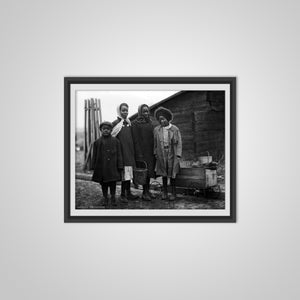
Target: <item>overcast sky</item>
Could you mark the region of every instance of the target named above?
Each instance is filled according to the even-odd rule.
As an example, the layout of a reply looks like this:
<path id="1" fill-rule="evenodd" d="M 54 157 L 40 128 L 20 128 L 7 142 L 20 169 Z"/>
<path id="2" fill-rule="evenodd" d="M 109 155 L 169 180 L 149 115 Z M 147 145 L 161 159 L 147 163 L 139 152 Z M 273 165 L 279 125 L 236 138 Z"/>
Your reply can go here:
<path id="1" fill-rule="evenodd" d="M 123 102 L 126 102 L 129 106 L 129 116 L 136 113 L 139 105 L 144 104 L 152 105 L 178 92 L 179 91 L 78 91 L 76 98 L 76 129 L 84 129 L 84 100 L 87 99 L 94 98 L 101 99 L 102 116 L 102 120 L 110 121 L 110 122 L 114 121 L 117 117 L 117 106 Z"/>

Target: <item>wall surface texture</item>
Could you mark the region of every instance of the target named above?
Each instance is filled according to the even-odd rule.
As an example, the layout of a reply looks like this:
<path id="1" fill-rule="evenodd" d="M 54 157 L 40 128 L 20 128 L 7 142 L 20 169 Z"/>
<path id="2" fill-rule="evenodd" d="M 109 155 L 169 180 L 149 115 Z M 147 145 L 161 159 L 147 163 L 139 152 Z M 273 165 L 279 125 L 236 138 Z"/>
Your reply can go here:
<path id="1" fill-rule="evenodd" d="M 0 227 L 0 298 L 5 300 L 18 299 L 68 299 L 139 300 L 168 299 L 213 300 L 217 299 L 252 300 L 300 299 L 300 250 L 299 219 L 300 203 L 299 174 L 300 166 L 299 119 L 300 103 L 299 98 L 300 2 L 296 0 L 274 1 L 259 0 L 247 1 L 168 1 L 105 1 L 97 0 L 17 1 L 0 0 L 0 67 L 1 103 L 0 115 L 1 133 L 0 178 L 1 192 Z M 63 76 L 237 76 L 237 212 L 238 220 L 236 224 L 63 224 L 63 217 L 63 124 Z"/>

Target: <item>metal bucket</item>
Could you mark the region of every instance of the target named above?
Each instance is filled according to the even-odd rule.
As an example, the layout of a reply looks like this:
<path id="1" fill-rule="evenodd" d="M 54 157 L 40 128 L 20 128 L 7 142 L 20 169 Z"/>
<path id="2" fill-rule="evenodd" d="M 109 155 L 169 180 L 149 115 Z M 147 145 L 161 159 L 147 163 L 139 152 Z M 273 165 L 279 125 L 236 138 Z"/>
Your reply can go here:
<path id="1" fill-rule="evenodd" d="M 134 184 L 141 185 L 143 185 L 147 183 L 147 178 L 148 174 L 147 163 L 144 161 L 138 161 L 136 162 L 136 166 L 133 170 L 133 180 Z M 142 167 L 138 167 L 139 164 Z"/>

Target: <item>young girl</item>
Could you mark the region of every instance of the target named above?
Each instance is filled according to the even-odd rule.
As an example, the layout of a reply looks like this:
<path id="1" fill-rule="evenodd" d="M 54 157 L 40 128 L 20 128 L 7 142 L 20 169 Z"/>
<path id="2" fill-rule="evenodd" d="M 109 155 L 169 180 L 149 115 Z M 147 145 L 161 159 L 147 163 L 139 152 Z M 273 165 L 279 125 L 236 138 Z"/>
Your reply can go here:
<path id="1" fill-rule="evenodd" d="M 93 148 L 93 161 L 94 171 L 93 175 L 92 180 L 101 184 L 104 200 L 105 208 L 109 208 L 108 201 L 108 187 L 110 188 L 111 202 L 114 207 L 116 204 L 115 198 L 116 188 L 116 182 L 121 179 L 121 172 L 123 169 L 123 163 L 120 143 L 119 140 L 111 136 L 112 127 L 112 123 L 104 121 L 100 125 L 100 130 L 102 135 L 99 139 L 95 141 Z"/>
<path id="2" fill-rule="evenodd" d="M 179 164 L 179 160 L 182 154 L 182 144 L 181 135 L 179 129 L 174 125 L 170 123 L 173 119 L 173 115 L 171 111 L 163 107 L 159 107 L 154 113 L 155 118 L 159 121 L 160 125 L 157 126 L 154 130 L 154 154 L 156 158 L 156 166 L 155 170 L 157 175 L 163 177 L 163 191 L 162 198 L 163 200 L 168 199 L 167 182 L 169 176 L 170 180 L 172 189 L 172 194 L 169 200 L 175 200 L 176 196 L 175 180 L 180 168 Z"/>
<path id="3" fill-rule="evenodd" d="M 133 140 L 132 135 L 131 123 L 128 117 L 128 104 L 122 102 L 117 108 L 118 119 L 111 124 L 113 125 L 112 136 L 117 138 L 120 142 L 122 151 L 124 167 L 124 171 L 122 173 L 121 196 L 121 202 L 128 202 L 128 200 L 133 200 L 139 197 L 131 193 L 130 186 L 131 181 L 133 178 L 133 169 L 135 166 L 135 156 Z"/>
<path id="4" fill-rule="evenodd" d="M 154 128 L 153 124 L 150 118 L 150 114 L 149 105 L 143 104 L 138 107 L 138 117 L 133 121 L 132 126 L 133 137 L 135 148 L 135 152 L 137 161 L 145 161 L 147 165 L 148 172 L 146 182 L 143 186 L 143 192 L 142 199 L 148 201 L 155 197 L 151 194 L 149 190 L 150 186 L 150 179 L 155 177 L 154 171 L 155 163 L 155 158 L 153 154 L 154 140 L 153 132 Z"/>

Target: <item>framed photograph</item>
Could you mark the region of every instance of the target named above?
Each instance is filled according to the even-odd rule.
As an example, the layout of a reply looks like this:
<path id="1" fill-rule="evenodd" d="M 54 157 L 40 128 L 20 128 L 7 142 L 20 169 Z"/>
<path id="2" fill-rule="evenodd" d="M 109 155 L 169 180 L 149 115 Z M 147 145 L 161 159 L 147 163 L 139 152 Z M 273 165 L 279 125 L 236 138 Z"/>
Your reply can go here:
<path id="1" fill-rule="evenodd" d="M 236 77 L 65 77 L 64 82 L 64 131 L 65 135 L 64 156 L 64 206 L 65 222 L 236 222 Z"/>

